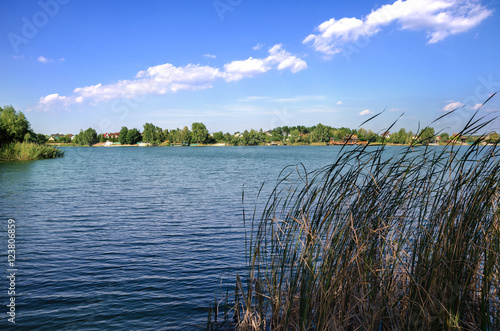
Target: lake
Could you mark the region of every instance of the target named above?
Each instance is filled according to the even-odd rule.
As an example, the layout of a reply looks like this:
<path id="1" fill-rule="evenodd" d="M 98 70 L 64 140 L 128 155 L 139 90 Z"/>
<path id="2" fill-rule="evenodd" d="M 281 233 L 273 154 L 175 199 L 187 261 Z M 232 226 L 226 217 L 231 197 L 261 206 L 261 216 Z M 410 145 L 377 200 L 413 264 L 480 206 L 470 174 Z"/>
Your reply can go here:
<path id="1" fill-rule="evenodd" d="M 5 329 L 11 326 L 7 319 L 8 290 L 7 255 L 7 222 L 11 217 L 16 223 L 16 329 L 36 330 L 96 330 L 111 329 L 134 330 L 189 330 L 205 324 L 208 304 L 213 300 L 221 279 L 234 283 L 235 273 L 244 271 L 245 257 L 242 192 L 245 192 L 245 213 L 251 216 L 259 188 L 265 179 L 269 184 L 264 190 L 263 203 L 282 168 L 302 162 L 310 170 L 332 163 L 341 147 L 283 146 L 279 147 L 241 147 L 141 148 L 135 147 L 103 148 L 63 147 L 65 158 L 25 162 L 0 162 L 0 213 L 3 229 L 0 235 L 2 251 L 0 328 Z"/>

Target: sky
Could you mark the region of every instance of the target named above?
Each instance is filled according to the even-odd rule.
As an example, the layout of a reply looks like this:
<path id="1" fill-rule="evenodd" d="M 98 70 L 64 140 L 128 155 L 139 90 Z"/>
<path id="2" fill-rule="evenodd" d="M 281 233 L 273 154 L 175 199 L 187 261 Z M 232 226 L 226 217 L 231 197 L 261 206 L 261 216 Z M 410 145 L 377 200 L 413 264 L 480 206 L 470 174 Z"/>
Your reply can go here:
<path id="1" fill-rule="evenodd" d="M 449 133 L 458 132 L 475 111 L 492 119 L 500 109 L 500 94 L 480 108 L 489 96 L 500 89 L 500 25 L 498 1 L 470 0 L 343 1 L 213 0 L 144 1 L 44 0 L 36 1 L 0 0 L 0 105 L 10 105 L 25 114 L 36 132 L 47 134 L 58 133 L 77 133 L 92 126 L 99 133 L 119 131 L 122 126 L 141 129 L 146 121 L 168 130 L 203 122 L 210 131 L 236 132 L 251 128 L 268 130 L 279 126 L 314 125 L 320 123 L 334 127 L 365 128 L 381 133 L 396 121 L 391 131 L 403 128 L 414 131 L 429 125 Z M 500 132 L 500 121 L 494 121 L 489 129 Z M 362 122 L 381 112 L 379 116 L 367 123 Z M 448 113 L 446 117 L 434 122 L 438 117 Z"/>

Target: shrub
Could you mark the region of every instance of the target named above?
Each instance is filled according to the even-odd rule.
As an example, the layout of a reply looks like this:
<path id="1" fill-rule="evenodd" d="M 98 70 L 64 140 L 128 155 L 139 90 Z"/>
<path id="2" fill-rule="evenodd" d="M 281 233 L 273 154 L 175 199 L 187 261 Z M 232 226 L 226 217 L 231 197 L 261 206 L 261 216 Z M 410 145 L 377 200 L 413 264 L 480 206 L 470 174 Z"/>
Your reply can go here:
<path id="1" fill-rule="evenodd" d="M 0 160 L 33 160 L 61 157 L 65 154 L 60 150 L 50 146 L 33 143 L 11 143 L 0 147 Z"/>

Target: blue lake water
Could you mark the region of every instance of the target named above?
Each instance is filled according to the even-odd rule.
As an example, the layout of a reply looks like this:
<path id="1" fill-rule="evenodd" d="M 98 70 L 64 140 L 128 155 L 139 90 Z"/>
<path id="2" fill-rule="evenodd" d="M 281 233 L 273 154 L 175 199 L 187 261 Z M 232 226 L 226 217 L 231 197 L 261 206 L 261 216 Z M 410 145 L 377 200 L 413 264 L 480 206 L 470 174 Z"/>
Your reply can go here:
<path id="1" fill-rule="evenodd" d="M 235 273 L 243 270 L 245 264 L 242 192 L 244 188 L 246 213 L 251 215 L 257 193 L 264 180 L 272 184 L 285 166 L 301 162 L 311 170 L 331 163 L 337 157 L 338 147 L 230 147 L 182 148 L 64 148 L 65 158 L 25 162 L 0 162 L 0 203 L 2 262 L 0 288 L 0 329 L 10 328 L 7 312 L 9 282 L 7 278 L 7 220 L 12 217 L 16 223 L 16 329 L 36 330 L 101 330 L 105 329 L 154 330 L 191 330 L 206 322 L 206 308 L 217 290 L 221 276 L 226 277 L 229 270 L 233 282 Z"/>

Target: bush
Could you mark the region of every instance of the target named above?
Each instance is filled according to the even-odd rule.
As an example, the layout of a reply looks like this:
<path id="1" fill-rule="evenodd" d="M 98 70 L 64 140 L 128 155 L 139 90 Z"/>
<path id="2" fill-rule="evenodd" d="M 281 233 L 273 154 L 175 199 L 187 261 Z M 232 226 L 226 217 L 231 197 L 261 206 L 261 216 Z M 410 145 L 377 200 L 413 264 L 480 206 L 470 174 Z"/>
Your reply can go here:
<path id="1" fill-rule="evenodd" d="M 0 160 L 34 160 L 52 158 L 61 157 L 65 154 L 60 150 L 50 146 L 33 143 L 11 143 L 0 147 Z"/>

